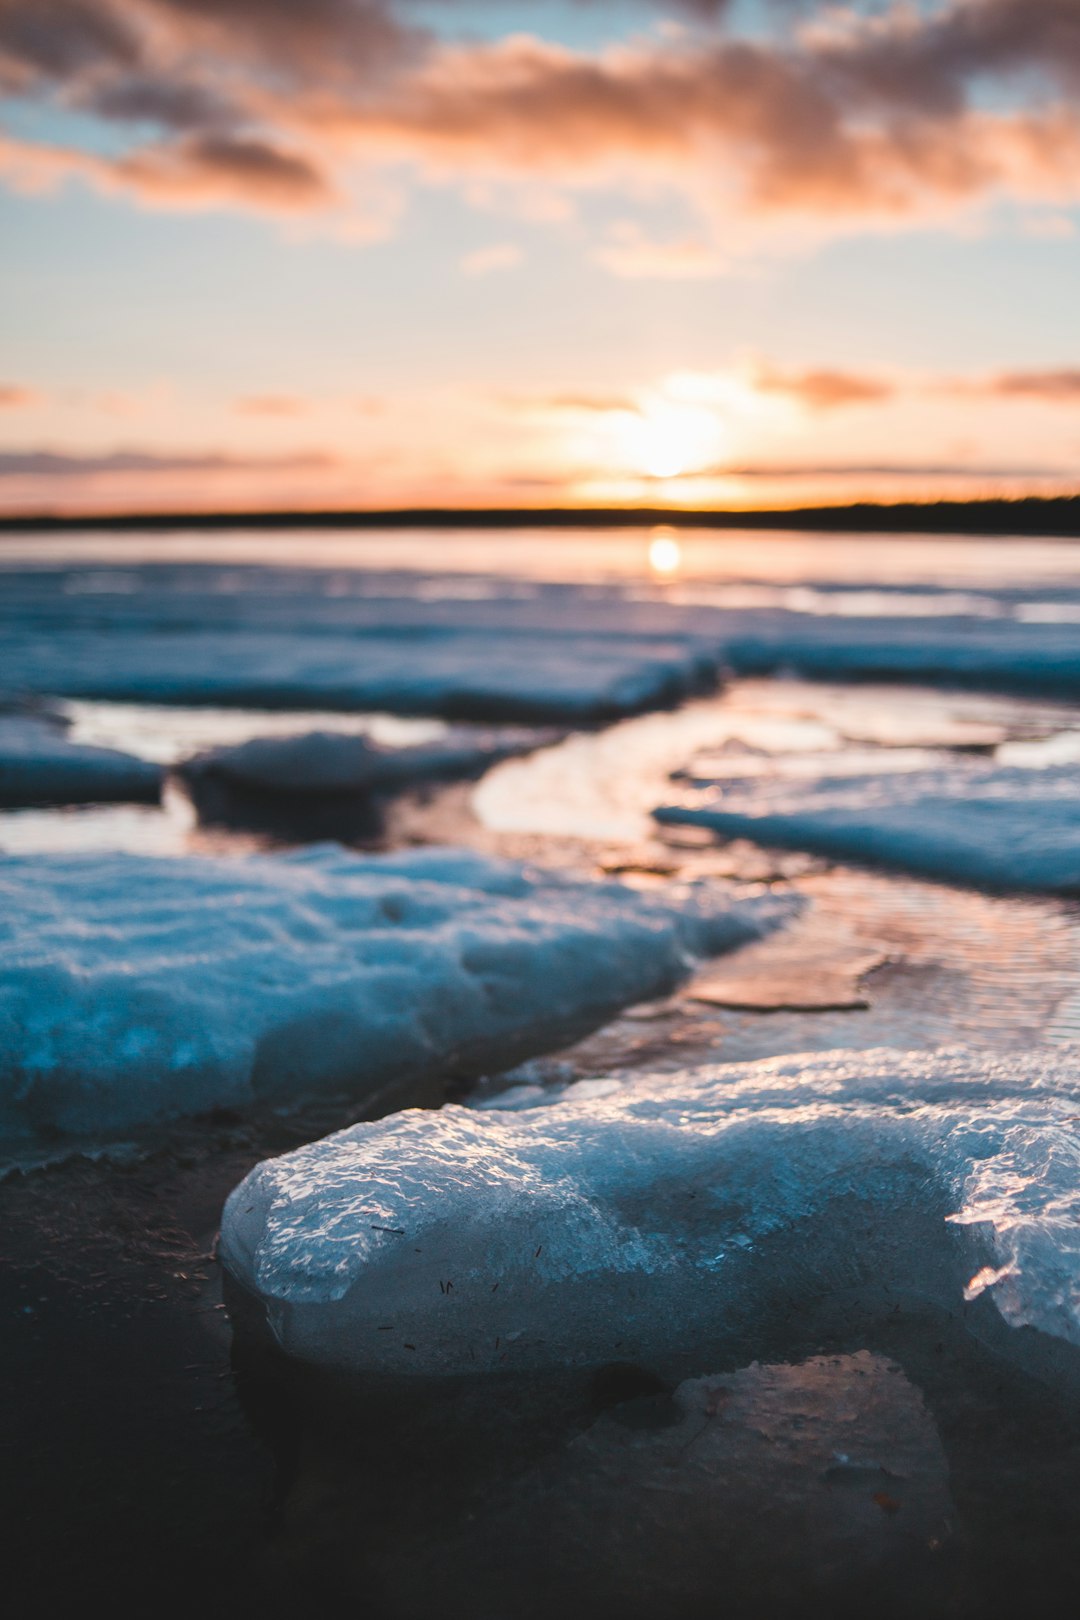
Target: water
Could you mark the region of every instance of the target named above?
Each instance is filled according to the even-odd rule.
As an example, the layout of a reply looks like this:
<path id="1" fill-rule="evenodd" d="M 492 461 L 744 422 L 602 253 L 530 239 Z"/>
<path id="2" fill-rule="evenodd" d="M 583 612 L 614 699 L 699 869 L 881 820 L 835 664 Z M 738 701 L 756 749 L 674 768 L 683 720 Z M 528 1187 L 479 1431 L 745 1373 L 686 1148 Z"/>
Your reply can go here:
<path id="1" fill-rule="evenodd" d="M 730 530 L 685 532 L 661 526 L 653 530 L 465 531 L 304 531 L 81 534 L 5 535 L 0 542 L 2 567 L 23 570 L 64 568 L 86 570 L 71 588 L 89 595 L 137 591 L 138 573 L 111 572 L 146 565 L 294 568 L 315 569 L 330 574 L 329 591 L 362 588 L 354 576 L 395 571 L 414 576 L 446 576 L 437 588 L 442 596 L 468 590 L 461 576 L 503 581 L 568 583 L 580 586 L 619 582 L 634 585 L 667 583 L 675 587 L 769 585 L 776 590 L 869 587 L 869 603 L 877 592 L 901 591 L 922 605 L 942 591 L 965 594 L 984 602 L 1003 591 L 1030 597 L 1080 594 L 1080 541 L 1020 538 L 977 540 L 936 536 L 793 534 Z"/>

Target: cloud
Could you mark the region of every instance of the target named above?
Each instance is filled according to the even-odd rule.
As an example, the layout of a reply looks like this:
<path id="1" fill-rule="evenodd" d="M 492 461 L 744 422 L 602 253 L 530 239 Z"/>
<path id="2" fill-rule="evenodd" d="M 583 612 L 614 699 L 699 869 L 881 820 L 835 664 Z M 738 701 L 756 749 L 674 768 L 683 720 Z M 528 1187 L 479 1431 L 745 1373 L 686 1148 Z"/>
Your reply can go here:
<path id="1" fill-rule="evenodd" d="M 121 153 L 7 143 L 8 177 L 82 178 L 155 207 L 249 206 L 262 211 L 321 214 L 349 205 L 354 172 L 409 169 L 424 183 L 535 182 L 554 189 L 667 187 L 689 200 L 706 229 L 668 243 L 618 236 L 594 249 L 595 259 L 617 275 L 711 275 L 749 239 L 785 228 L 819 233 L 916 221 L 951 224 L 960 212 L 1006 197 L 1060 205 L 1080 199 L 1080 9 L 1075 0 L 939 0 L 931 5 L 777 7 L 778 27 L 743 37 L 735 31 L 738 12 L 712 0 L 684 0 L 681 10 L 696 26 L 642 35 L 597 51 L 575 50 L 530 33 L 489 40 L 460 37 L 471 8 L 455 0 L 424 8 L 443 31 L 421 26 L 403 0 L 0 0 L 0 81 L 25 96 L 94 113 L 128 134 Z"/>
<path id="2" fill-rule="evenodd" d="M 1080 407 L 1080 367 L 1004 371 L 987 376 L 936 377 L 914 372 L 883 375 L 826 367 L 801 370 L 781 367 L 766 359 L 737 357 L 726 367 L 715 371 L 677 373 L 644 389 L 615 393 L 568 392 L 534 396 L 510 396 L 501 402 L 509 408 L 534 414 L 593 416 L 648 412 L 650 398 L 662 397 L 727 414 L 744 411 L 757 395 L 789 399 L 815 415 L 843 409 L 863 409 L 929 398 L 958 398 L 1003 406 L 1028 403 Z M 866 471 L 889 470 L 875 467 Z"/>
<path id="3" fill-rule="evenodd" d="M 887 402 L 896 395 L 896 384 L 880 378 L 836 370 L 825 369 L 794 373 L 778 371 L 765 364 L 753 368 L 752 385 L 758 392 L 788 396 L 811 411 L 822 412 L 852 406 L 860 406 Z"/>
<path id="4" fill-rule="evenodd" d="M 329 180 L 303 156 L 260 140 L 200 133 L 174 142 L 147 145 L 115 158 L 73 148 L 28 142 L 0 136 L 0 173 L 14 189 L 32 194 L 48 191 L 72 177 L 82 179 L 104 193 L 130 192 L 149 207 L 172 209 L 227 207 L 236 204 L 272 213 L 295 213 L 328 206 L 338 200 Z"/>
<path id="5" fill-rule="evenodd" d="M 162 74 L 140 72 L 92 85 L 78 93 L 76 99 L 81 108 L 116 123 L 150 124 L 166 130 L 191 131 L 226 129 L 242 119 L 236 106 L 227 98 L 207 86 Z"/>
<path id="6" fill-rule="evenodd" d="M 1080 368 L 1050 370 L 1004 372 L 981 385 L 981 391 L 1000 399 L 1024 399 L 1047 403 L 1080 405 Z"/>
<path id="7" fill-rule="evenodd" d="M 524 255 L 520 246 L 512 243 L 500 243 L 480 248 L 465 255 L 458 263 L 463 274 L 472 277 L 480 277 L 514 268 L 523 261 Z"/>
<path id="8" fill-rule="evenodd" d="M 63 79 L 107 65 L 125 67 L 137 62 L 141 48 L 138 33 L 124 19 L 119 8 L 89 0 L 5 0 L 0 7 L 0 83 L 23 89 L 34 81 Z"/>
<path id="9" fill-rule="evenodd" d="M 41 397 L 37 390 L 18 384 L 0 382 L 0 409 L 20 409 L 30 407 L 40 403 Z"/>
<path id="10" fill-rule="evenodd" d="M 948 377 L 932 379 L 925 383 L 924 392 L 932 396 L 951 397 L 971 401 L 1072 406 L 1080 405 L 1080 366 L 1065 366 L 1056 368 L 1009 370 L 982 377 Z"/>
<path id="11" fill-rule="evenodd" d="M 507 402 L 513 407 L 530 412 L 552 412 L 558 414 L 567 413 L 584 415 L 637 412 L 639 408 L 637 400 L 630 394 L 563 393 L 536 398 L 516 398 Z"/>
<path id="12" fill-rule="evenodd" d="M 994 480 L 1069 477 L 1074 475 L 1074 468 L 1021 465 L 982 466 L 975 464 L 921 463 L 836 463 L 776 464 L 761 462 L 742 465 L 717 465 L 694 477 L 757 479 L 784 481 L 817 478 L 885 478 L 920 479 L 953 478 Z"/>
<path id="13" fill-rule="evenodd" d="M 318 452 L 301 452 L 275 457 L 248 457 L 213 452 L 188 454 L 127 450 L 82 455 L 32 449 L 0 452 L 0 479 L 38 477 L 66 479 L 99 475 L 128 474 L 222 473 L 227 472 L 321 470 L 337 465 L 333 457 Z"/>
<path id="14" fill-rule="evenodd" d="M 823 413 L 847 407 L 875 406 L 889 402 L 914 385 L 910 379 L 890 378 L 829 368 L 802 370 L 785 370 L 764 359 L 738 359 L 726 368 L 712 372 L 686 372 L 674 374 L 657 385 L 661 394 L 673 403 L 718 410 L 722 414 L 744 409 L 758 396 L 774 396 L 789 399 L 811 412 Z M 509 401 L 523 409 L 560 414 L 599 415 L 648 412 L 650 396 L 656 396 L 656 388 L 642 392 L 621 394 L 566 393 Z"/>
<path id="15" fill-rule="evenodd" d="M 4 0 L 0 7 L 0 74 L 19 84 L 65 81 L 79 74 L 136 72 L 155 64 L 199 74 L 212 84 L 237 66 L 250 82 L 268 74 L 290 84 L 359 79 L 407 55 L 427 38 L 426 32 L 406 23 L 385 0 L 180 0 Z"/>

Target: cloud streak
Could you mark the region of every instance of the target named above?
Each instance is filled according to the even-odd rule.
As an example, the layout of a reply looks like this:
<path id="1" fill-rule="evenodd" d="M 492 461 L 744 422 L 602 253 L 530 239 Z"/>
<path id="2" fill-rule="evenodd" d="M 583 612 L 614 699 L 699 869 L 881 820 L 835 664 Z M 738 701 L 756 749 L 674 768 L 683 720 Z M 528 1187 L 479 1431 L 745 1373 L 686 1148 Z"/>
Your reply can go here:
<path id="1" fill-rule="evenodd" d="M 1001 373 L 977 385 L 977 390 L 985 395 L 1002 400 L 1026 400 L 1042 403 L 1080 406 L 1080 367 L 1068 369 L 1054 369 L 1038 371 L 1018 371 Z"/>
<path id="2" fill-rule="evenodd" d="M 31 195 L 49 192 L 73 177 L 82 179 L 101 192 L 133 195 L 143 205 L 154 208 L 193 209 L 240 207 L 277 214 L 304 213 L 333 205 L 337 199 L 327 179 L 306 158 L 262 140 L 205 134 L 186 136 L 177 142 L 148 144 L 115 158 L 70 147 L 23 141 L 0 135 L 0 175 L 16 191 Z"/>
<path id="3" fill-rule="evenodd" d="M 69 479 L 104 475 L 200 473 L 208 474 L 261 471 L 320 471 L 337 465 L 335 458 L 319 452 L 298 452 L 281 456 L 243 456 L 220 453 L 168 453 L 134 450 L 119 450 L 97 454 L 75 454 L 39 449 L 0 451 L 0 478 L 28 478 Z"/>
<path id="4" fill-rule="evenodd" d="M 753 386 L 758 392 L 786 396 L 814 412 L 826 412 L 842 408 L 885 403 L 894 398 L 897 390 L 893 382 L 877 377 L 830 369 L 813 370 L 800 373 L 786 373 L 763 364 L 754 370 Z"/>

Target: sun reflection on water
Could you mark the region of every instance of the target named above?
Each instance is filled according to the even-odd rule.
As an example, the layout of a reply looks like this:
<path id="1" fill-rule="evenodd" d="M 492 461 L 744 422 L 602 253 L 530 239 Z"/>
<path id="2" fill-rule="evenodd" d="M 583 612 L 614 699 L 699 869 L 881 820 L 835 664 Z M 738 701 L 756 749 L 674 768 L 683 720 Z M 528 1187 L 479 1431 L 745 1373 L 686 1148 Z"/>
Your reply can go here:
<path id="1" fill-rule="evenodd" d="M 682 549 L 672 530 L 654 530 L 649 542 L 648 551 L 649 567 L 654 574 L 662 577 L 669 578 L 677 574 L 682 564 Z"/>

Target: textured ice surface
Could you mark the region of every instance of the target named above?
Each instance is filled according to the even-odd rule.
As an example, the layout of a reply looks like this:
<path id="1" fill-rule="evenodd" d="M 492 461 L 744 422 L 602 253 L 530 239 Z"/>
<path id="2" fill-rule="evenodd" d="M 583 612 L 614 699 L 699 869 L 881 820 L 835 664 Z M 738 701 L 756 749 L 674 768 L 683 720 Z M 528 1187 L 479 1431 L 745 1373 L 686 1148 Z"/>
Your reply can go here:
<path id="1" fill-rule="evenodd" d="M 42 714 L 0 711 L 0 806 L 7 807 L 123 801 L 156 801 L 160 794 L 163 774 L 158 766 L 115 750 L 83 745 L 70 741 L 61 722 Z"/>
<path id="2" fill-rule="evenodd" d="M 229 1272 L 263 1302 L 271 1329 L 285 1352 L 322 1364 L 427 1373 L 662 1358 L 700 1333 L 716 1338 L 749 1333 L 767 1312 L 789 1314 L 837 1289 L 905 1291 L 951 1310 L 987 1291 L 1004 1319 L 1080 1344 L 1080 1068 L 1076 1052 L 1000 1055 L 955 1049 L 934 1055 L 883 1050 L 718 1066 L 635 1082 L 609 1095 L 513 1113 L 452 1107 L 361 1124 L 257 1167 L 230 1197 L 224 1214 L 222 1253 Z"/>
<path id="3" fill-rule="evenodd" d="M 257 736 L 240 744 L 203 753 L 186 762 L 184 772 L 191 775 L 212 774 L 240 787 L 272 792 L 381 794 L 399 792 L 412 784 L 480 775 L 491 764 L 556 739 L 558 735 L 522 730 L 471 732 L 463 728 L 414 746 L 387 748 L 364 736 L 331 731 L 318 731 L 292 736 Z"/>
<path id="4" fill-rule="evenodd" d="M 279 858 L 172 860 L 121 856 L 0 859 L 0 1119 L 6 1127 L 92 1134 L 262 1098 L 282 1101 L 317 1089 L 369 1097 L 391 1084 L 517 1061 L 595 1023 L 618 1007 L 673 985 L 695 957 L 739 945 L 790 913 L 790 902 L 768 897 L 738 901 L 716 889 L 686 888 L 646 897 L 612 883 L 574 884 L 463 851 L 427 849 L 389 857 L 359 858 L 336 845 Z"/>
<path id="5" fill-rule="evenodd" d="M 1080 767 L 1074 765 L 1032 769 L 956 760 L 934 769 L 847 776 L 834 774 L 826 761 L 815 778 L 786 775 L 731 782 L 709 799 L 698 797 L 688 804 L 662 807 L 655 813 L 661 822 L 706 826 L 731 837 L 750 837 L 765 845 L 787 846 L 848 860 L 879 862 L 928 876 L 980 886 L 1062 893 L 1080 893 Z"/>

